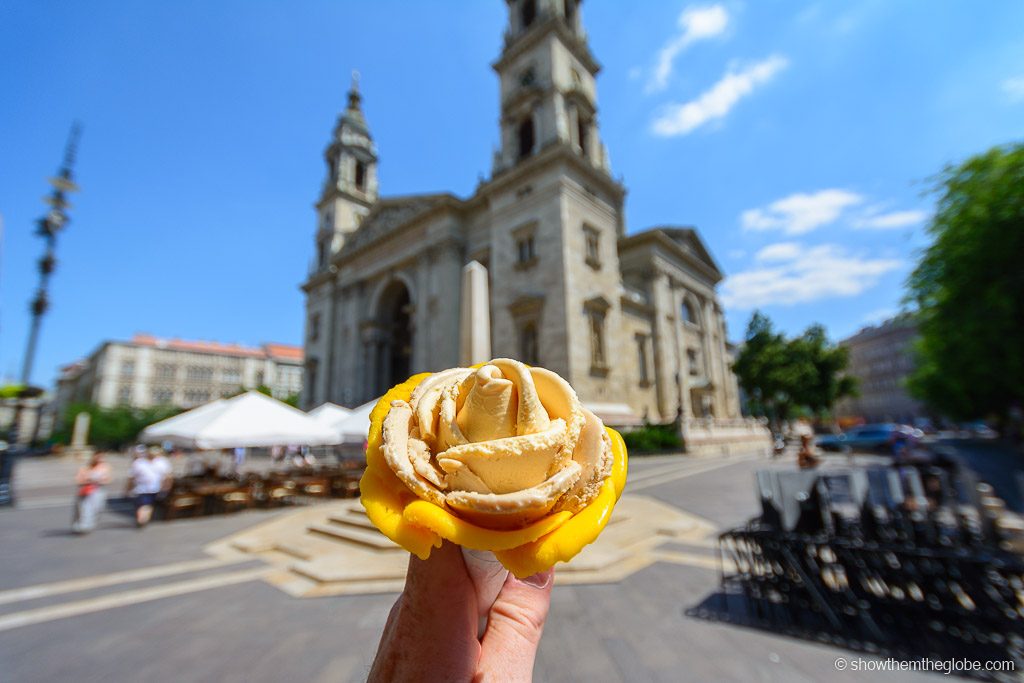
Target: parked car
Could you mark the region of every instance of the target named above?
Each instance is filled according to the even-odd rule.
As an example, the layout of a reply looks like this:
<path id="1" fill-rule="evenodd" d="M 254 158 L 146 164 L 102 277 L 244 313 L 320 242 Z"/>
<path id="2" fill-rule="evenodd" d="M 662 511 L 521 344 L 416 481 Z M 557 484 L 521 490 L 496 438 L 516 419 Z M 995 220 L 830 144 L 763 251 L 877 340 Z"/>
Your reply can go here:
<path id="1" fill-rule="evenodd" d="M 870 424 L 853 428 L 840 435 L 828 435 L 821 437 L 816 440 L 817 447 L 825 451 L 837 452 L 860 451 L 887 453 L 893 453 L 895 444 L 899 441 L 908 441 L 920 438 L 923 433 L 909 426 L 892 423 Z"/>

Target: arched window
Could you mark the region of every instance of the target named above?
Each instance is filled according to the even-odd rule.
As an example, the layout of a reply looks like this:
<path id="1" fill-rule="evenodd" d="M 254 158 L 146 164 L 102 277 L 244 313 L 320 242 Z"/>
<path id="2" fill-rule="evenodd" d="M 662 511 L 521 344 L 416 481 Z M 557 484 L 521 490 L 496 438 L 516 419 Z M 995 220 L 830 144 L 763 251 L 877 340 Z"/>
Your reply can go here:
<path id="1" fill-rule="evenodd" d="M 532 154 L 535 140 L 534 127 L 532 116 L 528 116 L 519 124 L 518 131 L 518 150 L 520 159 L 524 158 Z"/>
<path id="2" fill-rule="evenodd" d="M 520 334 L 520 358 L 521 362 L 531 365 L 539 365 L 539 355 L 538 332 L 536 324 L 532 321 L 525 324 L 522 328 Z"/>
<path id="3" fill-rule="evenodd" d="M 535 0 L 522 0 L 520 17 L 522 26 L 524 30 L 530 27 L 536 17 L 536 4 Z"/>
<path id="4" fill-rule="evenodd" d="M 361 161 L 357 160 L 355 166 L 355 187 L 360 190 L 365 190 L 366 172 L 366 165 Z"/>
<path id="5" fill-rule="evenodd" d="M 697 325 L 699 324 L 699 319 L 697 309 L 692 300 L 688 298 L 684 298 L 681 309 L 682 321 Z"/>

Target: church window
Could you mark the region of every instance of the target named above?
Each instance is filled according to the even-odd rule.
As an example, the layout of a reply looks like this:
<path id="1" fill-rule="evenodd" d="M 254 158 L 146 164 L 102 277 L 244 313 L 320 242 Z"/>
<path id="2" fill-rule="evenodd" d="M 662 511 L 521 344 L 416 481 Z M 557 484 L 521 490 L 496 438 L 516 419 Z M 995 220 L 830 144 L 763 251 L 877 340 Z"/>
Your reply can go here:
<path id="1" fill-rule="evenodd" d="M 604 311 L 596 310 L 590 310 L 588 313 L 588 321 L 590 337 L 591 355 L 591 364 L 592 370 L 601 370 L 607 367 L 606 360 L 604 331 L 605 315 Z"/>
<path id="2" fill-rule="evenodd" d="M 689 374 L 692 376 L 697 376 L 701 374 L 700 368 L 698 351 L 694 348 L 690 348 L 686 350 L 689 369 Z"/>
<path id="3" fill-rule="evenodd" d="M 529 365 L 539 365 L 539 355 L 538 332 L 536 324 L 532 321 L 525 324 L 520 331 L 520 361 Z"/>
<path id="4" fill-rule="evenodd" d="M 517 261 L 518 265 L 523 266 L 531 265 L 536 258 L 534 238 L 532 233 L 520 237 L 517 242 Z"/>
<path id="5" fill-rule="evenodd" d="M 572 24 L 573 20 L 575 16 L 576 4 L 576 0 L 564 0 L 563 7 L 564 14 L 566 19 L 568 23 Z"/>
<path id="6" fill-rule="evenodd" d="M 325 241 L 320 241 L 317 246 L 317 265 L 319 269 L 325 267 L 327 259 L 327 245 Z"/>
<path id="7" fill-rule="evenodd" d="M 536 17 L 536 0 L 522 0 L 520 17 L 523 29 L 530 28 Z"/>
<path id="8" fill-rule="evenodd" d="M 584 117 L 580 116 L 577 119 L 577 142 L 580 150 L 586 158 L 588 155 L 588 137 L 589 123 Z"/>
<path id="9" fill-rule="evenodd" d="M 593 268 L 598 269 L 601 267 L 600 253 L 600 234 L 597 229 L 592 226 L 584 225 L 584 232 L 586 247 L 586 255 L 585 262 Z"/>
<path id="10" fill-rule="evenodd" d="M 305 385 L 307 389 L 307 400 L 308 404 L 312 405 L 316 404 L 316 388 L 318 365 L 318 359 L 312 358 L 306 361 L 306 372 Z"/>
<path id="11" fill-rule="evenodd" d="M 520 76 L 520 85 L 524 87 L 530 86 L 534 84 L 536 79 L 535 72 L 533 68 L 529 67 L 522 72 Z"/>
<path id="12" fill-rule="evenodd" d="M 684 298 L 681 309 L 681 315 L 684 322 L 695 325 L 699 325 L 699 320 L 696 307 L 692 301 L 688 298 Z"/>
<path id="13" fill-rule="evenodd" d="M 320 327 L 320 313 L 315 313 L 310 317 L 309 326 L 309 340 L 313 342 L 317 341 L 319 337 Z"/>
<path id="14" fill-rule="evenodd" d="M 648 336 L 643 334 L 637 334 L 635 338 L 637 346 L 637 354 L 639 370 L 639 381 L 642 387 L 650 383 L 648 355 Z"/>
<path id="15" fill-rule="evenodd" d="M 361 161 L 357 160 L 355 166 L 355 187 L 361 191 L 365 190 L 366 180 L 366 165 Z"/>
<path id="16" fill-rule="evenodd" d="M 528 116 L 519 124 L 518 131 L 518 155 L 520 159 L 527 157 L 533 153 L 535 138 L 534 125 L 532 116 Z"/>

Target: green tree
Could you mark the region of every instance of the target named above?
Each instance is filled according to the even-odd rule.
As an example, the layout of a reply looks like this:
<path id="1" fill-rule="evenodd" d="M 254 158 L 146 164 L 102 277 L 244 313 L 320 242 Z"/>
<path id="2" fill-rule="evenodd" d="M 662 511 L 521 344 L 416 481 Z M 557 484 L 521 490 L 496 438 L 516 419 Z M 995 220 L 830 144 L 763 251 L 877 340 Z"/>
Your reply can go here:
<path id="1" fill-rule="evenodd" d="M 791 349 L 790 356 L 800 369 L 799 383 L 793 390 L 795 403 L 805 408 L 815 417 L 822 417 L 829 412 L 840 398 L 856 395 L 856 379 L 842 374 L 848 365 L 848 352 L 846 348 L 831 344 L 828 340 L 823 326 L 816 324 L 810 327 L 799 337 L 788 342 Z"/>
<path id="2" fill-rule="evenodd" d="M 798 337 L 790 339 L 775 330 L 770 319 L 759 312 L 755 312 L 748 325 L 743 346 L 733 367 L 740 385 L 747 394 L 751 411 L 755 414 L 767 416 L 775 426 L 799 412 L 820 416 L 828 412 L 839 398 L 855 393 L 855 380 L 842 375 L 848 363 L 846 350 L 829 343 L 824 328 L 815 324 Z"/>
<path id="3" fill-rule="evenodd" d="M 64 423 L 54 436 L 56 442 L 69 443 L 75 418 L 81 411 L 90 414 L 90 423 L 88 440 L 90 444 L 103 448 L 120 449 L 134 442 L 142 430 L 149 425 L 181 412 L 180 409 L 170 406 L 160 406 L 148 408 L 135 408 L 123 405 L 110 408 L 103 408 L 95 404 L 87 403 L 75 403 L 70 405 L 64 416 Z"/>
<path id="4" fill-rule="evenodd" d="M 917 366 L 908 383 L 911 392 L 937 411 L 959 420 L 993 416 L 1003 420 L 1014 403 L 1024 402 L 1024 194 L 1024 144 L 994 148 L 957 166 L 945 168 L 935 188 L 939 195 L 936 213 L 928 228 L 933 240 L 908 280 L 908 297 L 918 308 L 920 338 L 917 348 Z"/>

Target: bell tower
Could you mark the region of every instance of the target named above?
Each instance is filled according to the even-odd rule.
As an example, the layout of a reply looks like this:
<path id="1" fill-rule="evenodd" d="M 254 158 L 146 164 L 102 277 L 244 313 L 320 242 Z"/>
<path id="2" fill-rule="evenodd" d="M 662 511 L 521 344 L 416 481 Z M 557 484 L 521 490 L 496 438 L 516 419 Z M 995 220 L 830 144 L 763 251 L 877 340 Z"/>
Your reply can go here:
<path id="1" fill-rule="evenodd" d="M 597 118 L 595 77 L 601 68 L 590 52 L 580 15 L 580 0 L 507 0 L 509 15 L 502 54 L 493 66 L 500 79 L 501 115 L 501 142 L 493 161 L 493 175 L 497 175 L 553 145 L 567 146 L 595 168 L 608 172 L 607 152 L 600 138 Z"/>
<path id="2" fill-rule="evenodd" d="M 314 272 L 324 269 L 329 265 L 332 256 L 341 249 L 347 235 L 356 230 L 378 197 L 377 174 L 377 152 L 361 107 L 358 72 L 353 72 L 347 107 L 337 120 L 331 140 L 324 153 L 326 172 L 320 197 L 317 203 L 318 227 L 316 234 L 316 258 L 312 268 Z"/>

